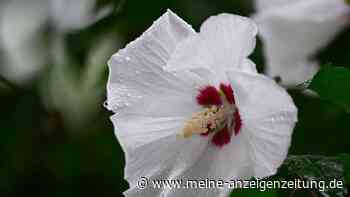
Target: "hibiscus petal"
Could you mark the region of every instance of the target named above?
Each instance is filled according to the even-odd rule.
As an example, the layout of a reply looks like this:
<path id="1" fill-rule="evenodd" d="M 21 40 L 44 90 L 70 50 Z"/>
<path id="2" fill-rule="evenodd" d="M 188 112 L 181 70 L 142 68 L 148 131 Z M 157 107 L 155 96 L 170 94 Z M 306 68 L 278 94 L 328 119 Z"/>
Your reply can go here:
<path id="1" fill-rule="evenodd" d="M 120 116 L 114 115 L 111 119 L 117 129 L 116 134 L 125 152 L 126 158 L 125 178 L 129 183 L 131 188 L 136 187 L 137 181 L 142 177 L 155 178 L 177 176 L 189 167 L 192 166 L 205 149 L 209 142 L 200 136 L 196 136 L 186 139 L 176 136 L 177 132 L 181 130 L 183 126 L 183 118 L 152 118 L 129 116 Z M 152 196 L 156 196 L 155 191 L 152 191 Z M 143 193 L 144 194 L 148 193 L 146 189 Z"/>
<path id="2" fill-rule="evenodd" d="M 258 73 L 258 71 L 257 71 L 255 63 L 253 62 L 249 59 L 245 59 L 245 61 L 244 61 L 242 66 L 241 71 L 246 72 L 254 73 Z"/>
<path id="3" fill-rule="evenodd" d="M 209 180 L 217 180 L 227 181 L 241 179 L 249 179 L 253 174 L 253 169 L 250 165 L 248 144 L 242 135 L 236 137 L 228 144 L 220 148 L 213 146 L 208 146 L 202 151 L 200 156 L 195 163 L 191 163 L 185 171 L 177 175 L 167 176 L 157 176 L 151 177 L 151 180 L 165 179 L 170 180 L 182 180 L 183 186 L 186 186 L 186 180 L 202 181 Z M 173 189 L 165 188 L 161 190 L 147 189 L 146 191 L 142 190 L 142 194 L 136 187 L 129 189 L 126 193 L 128 197 L 139 196 L 162 196 L 166 197 L 189 196 L 211 197 L 216 196 L 221 197 L 228 196 L 230 189 L 226 184 L 224 188 L 171 188 Z"/>
<path id="4" fill-rule="evenodd" d="M 169 105 L 173 101 L 179 103 L 184 103 L 183 106 L 187 103 L 195 102 L 195 96 L 196 92 L 191 81 L 193 77 L 186 76 L 195 74 L 185 73 L 178 74 L 165 71 L 163 67 L 167 62 L 170 56 L 173 52 L 177 44 L 193 33 L 193 29 L 172 12 L 169 11 L 161 17 L 140 37 L 112 56 L 109 62 L 110 74 L 109 80 L 107 86 L 107 108 L 116 112 L 119 109 L 129 105 L 136 110 L 128 109 L 130 113 L 133 111 L 147 114 L 157 111 L 163 111 L 164 113 L 155 113 L 161 115 L 165 115 L 167 109 L 169 113 L 171 109 L 174 111 L 173 115 L 177 115 L 176 110 L 183 110 L 184 106 L 173 110 L 173 106 Z M 160 107 L 157 103 L 162 103 L 170 107 L 164 108 Z M 135 108 L 134 103 L 139 103 L 142 110 Z"/>
<path id="5" fill-rule="evenodd" d="M 257 121 L 253 122 L 249 121 L 250 120 L 245 121 L 246 126 L 243 130 L 244 134 L 248 140 L 250 154 L 254 168 L 254 176 L 260 178 L 271 176 L 277 173 L 277 169 L 281 166 L 284 160 L 286 159 L 291 142 L 292 134 L 295 125 L 295 121 L 291 119 L 292 113 L 288 114 L 279 113 L 281 114 L 272 115 Z"/>
<path id="6" fill-rule="evenodd" d="M 197 73 L 184 71 L 171 73 L 163 69 L 173 51 L 178 43 L 194 32 L 192 29 L 173 13 L 169 11 L 159 19 L 139 38 L 113 56 L 109 62 L 110 70 L 110 76 L 107 87 L 107 107 L 117 113 L 112 118 L 115 128 L 116 135 L 126 155 L 126 162 L 125 177 L 133 189 L 136 185 L 136 181 L 142 176 L 149 177 L 160 176 L 175 176 L 192 164 L 201 153 L 204 148 L 209 142 L 199 135 L 186 139 L 177 136 L 184 126 L 185 119 L 189 117 L 201 107 L 196 102 L 196 97 L 199 92 L 198 85 L 207 82 L 208 73 L 199 69 Z"/>
<path id="7" fill-rule="evenodd" d="M 277 169 L 282 163 L 286 157 L 289 148 L 293 129 L 297 120 L 297 110 L 291 98 L 285 90 L 277 85 L 274 81 L 261 75 L 256 75 L 242 72 L 232 71 L 228 73 L 231 80 L 231 84 L 235 91 L 235 95 L 236 103 L 241 115 L 242 121 L 242 130 L 238 136 L 242 134 L 249 144 L 249 151 L 250 157 L 253 162 L 254 170 L 254 175 L 261 178 L 275 174 Z"/>
<path id="8" fill-rule="evenodd" d="M 279 58 L 271 58 L 269 62 L 270 67 L 269 65 L 265 71 L 269 77 L 270 76 L 279 79 L 279 83 L 286 86 L 291 87 L 295 87 L 295 85 L 299 85 L 306 81 L 311 79 L 317 72 L 319 69 L 319 65 L 317 62 L 313 61 L 307 61 L 306 58 L 298 58 L 301 60 L 289 58 L 284 58 L 286 59 L 276 61 L 276 59 L 281 59 Z"/>
<path id="9" fill-rule="evenodd" d="M 267 74 L 273 77 L 280 76 L 283 84 L 289 86 L 295 85 L 303 82 L 311 78 L 318 69 L 316 65 L 309 60 L 320 48 L 324 47 L 335 37 L 337 33 L 349 23 L 348 16 L 350 13 L 350 9 L 343 0 L 309 0 L 307 1 L 285 2 L 259 11 L 255 18 L 259 26 L 259 31 L 263 41 L 266 54 L 267 68 Z M 293 70 L 295 67 L 295 73 Z"/>
<path id="10" fill-rule="evenodd" d="M 243 69 L 242 66 L 247 57 L 253 50 L 255 46 L 255 37 L 257 33 L 257 28 L 255 24 L 247 18 L 235 15 L 225 14 L 222 14 L 208 18 L 203 24 L 200 31 L 197 35 L 191 37 L 179 45 L 167 66 L 167 69 L 174 70 L 194 68 L 203 67 L 210 68 L 217 73 L 221 72 L 223 75 L 223 71 L 230 68 Z"/>

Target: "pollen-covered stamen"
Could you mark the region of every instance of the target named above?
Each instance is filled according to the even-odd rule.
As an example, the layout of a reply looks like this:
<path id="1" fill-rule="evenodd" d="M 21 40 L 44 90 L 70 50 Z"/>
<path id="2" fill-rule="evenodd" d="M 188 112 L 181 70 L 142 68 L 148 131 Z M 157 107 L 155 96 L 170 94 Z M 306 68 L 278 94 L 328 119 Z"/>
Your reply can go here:
<path id="1" fill-rule="evenodd" d="M 228 84 L 221 83 L 218 89 L 213 86 L 207 86 L 199 90 L 199 94 L 196 99 L 199 105 L 203 106 L 203 110 L 193 114 L 191 118 L 186 122 L 180 135 L 186 138 L 191 136 L 194 134 L 199 134 L 202 136 L 212 136 L 211 142 L 216 146 L 221 147 L 224 145 L 229 143 L 233 134 L 236 135 L 238 134 L 241 128 L 242 124 L 241 118 L 235 103 L 234 94 L 232 87 Z M 213 133 L 213 135 L 209 134 Z"/>
<path id="2" fill-rule="evenodd" d="M 225 110 L 222 106 L 218 107 L 216 106 L 212 106 L 209 108 L 205 108 L 201 111 L 194 114 L 185 124 L 184 128 L 181 133 L 184 138 L 189 137 L 193 135 L 194 134 L 204 134 L 208 133 L 216 128 L 224 122 L 225 114 Z"/>

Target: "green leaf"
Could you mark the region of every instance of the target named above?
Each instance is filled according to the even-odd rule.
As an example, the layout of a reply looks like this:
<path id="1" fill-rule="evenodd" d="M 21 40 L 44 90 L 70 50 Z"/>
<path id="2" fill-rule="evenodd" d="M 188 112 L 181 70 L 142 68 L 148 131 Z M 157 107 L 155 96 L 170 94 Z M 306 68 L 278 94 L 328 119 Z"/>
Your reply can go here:
<path id="1" fill-rule="evenodd" d="M 313 155 L 302 155 L 298 156 L 289 156 L 282 166 L 280 170 L 286 173 L 283 176 L 287 177 L 292 180 L 296 178 L 306 181 L 316 180 L 317 181 L 325 181 L 327 185 L 332 181 L 336 180 L 344 182 L 344 171 L 343 166 L 338 157 L 332 157 Z M 345 187 L 341 188 L 323 188 L 326 190 L 322 192 L 316 191 L 322 196 L 346 196 L 347 192 Z"/>
<path id="2" fill-rule="evenodd" d="M 264 179 L 259 181 L 267 180 L 265 181 L 294 181 L 297 179 L 301 181 L 305 181 L 306 186 L 308 181 L 317 181 L 318 183 L 323 182 L 319 186 L 319 190 L 308 188 L 291 189 L 293 188 L 285 189 L 277 189 L 279 188 L 260 190 L 265 188 L 254 188 L 249 189 L 245 188 L 234 189 L 229 197 L 250 196 L 272 197 L 289 195 L 290 196 L 314 196 L 333 197 L 331 196 L 343 197 L 347 196 L 347 190 L 344 184 L 340 185 L 343 187 L 334 188 L 340 181 L 345 182 L 344 175 L 344 169 L 349 169 L 350 165 L 350 156 L 345 154 L 340 157 L 333 156 L 303 155 L 289 156 L 283 164 L 276 175 Z"/>
<path id="3" fill-rule="evenodd" d="M 248 196 L 246 197 L 277 197 L 277 191 L 275 190 L 260 191 L 259 189 L 237 189 L 233 190 L 230 196 L 231 197 L 240 197 L 240 196 L 244 197 Z"/>
<path id="4" fill-rule="evenodd" d="M 339 154 L 339 159 L 341 162 L 343 166 L 344 170 L 345 177 L 345 181 L 347 185 L 350 185 L 350 155 L 346 154 L 341 154 L 340 156 Z"/>
<path id="5" fill-rule="evenodd" d="M 312 155 L 302 155 L 298 156 L 289 156 L 281 168 L 286 168 L 290 175 L 294 175 L 308 179 L 331 180 L 335 178 L 340 180 L 343 176 L 343 170 L 341 165 L 336 157 L 331 157 Z"/>
<path id="6" fill-rule="evenodd" d="M 324 66 L 313 78 L 309 87 L 312 90 L 316 91 L 322 99 L 328 100 L 332 102 L 345 108 L 347 112 L 350 112 L 350 70 L 344 67 L 338 67 Z"/>

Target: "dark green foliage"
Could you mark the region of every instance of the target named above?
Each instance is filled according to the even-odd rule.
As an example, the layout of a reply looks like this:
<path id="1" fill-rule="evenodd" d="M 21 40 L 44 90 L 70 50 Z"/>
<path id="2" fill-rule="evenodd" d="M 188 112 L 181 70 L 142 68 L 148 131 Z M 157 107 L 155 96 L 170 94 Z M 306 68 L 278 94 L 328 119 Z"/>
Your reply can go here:
<path id="1" fill-rule="evenodd" d="M 312 80 L 311 84 L 310 84 L 309 88 L 317 92 L 321 98 L 321 99 L 325 99 L 330 101 L 342 107 L 348 112 L 350 109 L 350 88 L 349 84 L 350 78 L 350 69 L 343 67 L 338 67 L 324 66 L 315 76 Z"/>

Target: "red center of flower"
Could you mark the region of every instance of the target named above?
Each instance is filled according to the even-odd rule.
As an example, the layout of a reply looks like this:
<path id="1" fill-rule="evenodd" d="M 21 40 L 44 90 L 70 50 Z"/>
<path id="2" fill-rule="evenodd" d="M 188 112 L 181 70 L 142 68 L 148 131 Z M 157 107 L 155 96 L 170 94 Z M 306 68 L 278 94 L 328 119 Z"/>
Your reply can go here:
<path id="1" fill-rule="evenodd" d="M 212 137 L 211 141 L 215 146 L 221 147 L 229 143 L 233 134 L 238 135 L 242 126 L 242 121 L 238 110 L 235 103 L 234 93 L 231 85 L 227 85 L 223 83 L 221 83 L 218 89 L 213 86 L 207 86 L 201 89 L 200 89 L 199 93 L 196 98 L 198 104 L 206 108 L 212 106 L 216 106 L 226 108 L 229 113 L 224 114 L 229 116 L 225 118 L 221 125 L 215 125 L 220 129 L 213 129 L 209 124 L 207 125 L 208 131 L 200 135 L 205 136 L 209 136 L 210 133 L 215 133 Z"/>
<path id="2" fill-rule="evenodd" d="M 204 87 L 206 88 L 201 89 L 199 95 L 197 96 L 197 100 L 198 104 L 202 105 L 203 106 L 218 105 L 222 105 L 222 101 L 221 98 L 220 93 L 215 87 L 211 86 Z"/>

